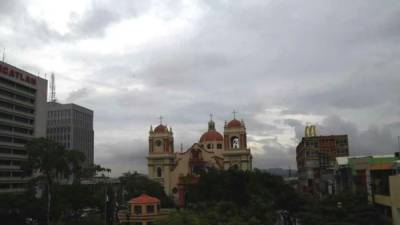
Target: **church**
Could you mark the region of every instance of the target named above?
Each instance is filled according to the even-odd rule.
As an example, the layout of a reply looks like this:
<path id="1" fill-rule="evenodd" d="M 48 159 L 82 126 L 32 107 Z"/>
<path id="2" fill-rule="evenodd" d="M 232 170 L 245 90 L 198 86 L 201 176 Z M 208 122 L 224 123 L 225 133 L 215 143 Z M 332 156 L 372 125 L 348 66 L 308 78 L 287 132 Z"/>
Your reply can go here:
<path id="1" fill-rule="evenodd" d="M 214 168 L 220 170 L 226 170 L 233 168 L 244 170 L 252 170 L 252 158 L 251 151 L 247 146 L 247 137 L 245 124 L 243 120 L 239 121 L 235 117 L 229 122 L 225 122 L 223 135 L 216 130 L 214 122 L 211 117 L 208 126 L 208 130 L 201 135 L 198 142 L 193 144 L 190 148 L 185 151 L 177 152 L 174 151 L 174 138 L 172 128 L 165 125 L 160 120 L 160 124 L 154 128 L 150 127 L 149 136 L 148 174 L 151 179 L 161 183 L 167 195 L 171 196 L 178 201 L 182 201 L 184 189 L 184 181 L 188 182 L 188 178 L 194 182 L 199 171 L 209 168 Z"/>

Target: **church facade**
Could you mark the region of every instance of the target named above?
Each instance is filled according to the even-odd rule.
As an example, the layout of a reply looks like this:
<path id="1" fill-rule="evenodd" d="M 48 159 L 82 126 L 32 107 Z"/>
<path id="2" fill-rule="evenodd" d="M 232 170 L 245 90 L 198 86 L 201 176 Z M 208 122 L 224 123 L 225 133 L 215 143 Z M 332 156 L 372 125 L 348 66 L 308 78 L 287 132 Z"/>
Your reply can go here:
<path id="1" fill-rule="evenodd" d="M 211 168 L 222 170 L 226 170 L 232 168 L 243 170 L 252 170 L 252 158 L 251 151 L 247 146 L 247 137 L 245 124 L 243 120 L 240 121 L 235 118 L 228 122 L 225 122 L 223 135 L 216 130 L 215 123 L 211 118 L 208 124 L 208 130 L 202 134 L 198 142 L 193 144 L 190 148 L 185 151 L 177 152 L 174 151 L 174 139 L 172 129 L 160 123 L 154 130 L 150 127 L 149 138 L 148 173 L 149 177 L 154 180 L 161 183 L 166 193 L 178 201 L 184 197 L 181 196 L 184 191 L 184 179 L 187 183 L 189 177 L 191 181 L 195 181 L 198 176 L 199 171 Z"/>

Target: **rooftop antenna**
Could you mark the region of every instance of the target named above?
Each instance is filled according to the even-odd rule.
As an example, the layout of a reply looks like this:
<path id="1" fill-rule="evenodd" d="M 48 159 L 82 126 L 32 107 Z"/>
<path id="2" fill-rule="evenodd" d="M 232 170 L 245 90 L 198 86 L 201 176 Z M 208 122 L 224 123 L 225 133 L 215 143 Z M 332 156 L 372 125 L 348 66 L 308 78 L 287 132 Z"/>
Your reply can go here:
<path id="1" fill-rule="evenodd" d="M 51 76 L 50 89 L 51 93 L 50 100 L 52 102 L 56 102 L 56 94 L 55 79 L 54 73 L 52 73 Z"/>
<path id="2" fill-rule="evenodd" d="M 5 47 L 3 47 L 2 61 L 5 62 L 5 51 L 6 51 Z"/>

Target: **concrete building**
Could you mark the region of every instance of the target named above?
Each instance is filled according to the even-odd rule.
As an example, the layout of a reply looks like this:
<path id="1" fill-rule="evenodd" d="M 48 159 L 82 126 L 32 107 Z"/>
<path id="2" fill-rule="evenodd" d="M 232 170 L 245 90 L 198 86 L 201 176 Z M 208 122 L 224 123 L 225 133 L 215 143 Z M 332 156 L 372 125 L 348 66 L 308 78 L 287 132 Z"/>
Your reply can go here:
<path id="1" fill-rule="evenodd" d="M 400 153 L 394 153 L 396 154 L 364 156 L 344 157 L 338 157 L 337 160 L 335 172 L 336 176 L 336 185 L 338 191 L 358 191 L 367 193 L 367 195 L 369 202 L 373 203 L 390 222 L 395 225 L 400 225 Z"/>
<path id="2" fill-rule="evenodd" d="M 26 184 L 29 178 L 21 178 L 22 171 L 20 169 L 20 165 L 27 157 L 27 153 L 25 149 L 25 144 L 34 137 L 46 137 L 46 113 L 47 91 L 47 80 L 41 78 L 8 64 L 0 61 L 0 193 L 23 191 Z"/>
<path id="3" fill-rule="evenodd" d="M 183 180 L 190 182 L 195 181 L 197 176 L 200 172 L 209 168 L 214 168 L 220 170 L 226 170 L 230 168 L 234 168 L 242 170 L 252 170 L 252 158 L 251 151 L 247 146 L 247 137 L 245 123 L 234 118 L 230 122 L 226 122 L 224 128 L 224 136 L 216 130 L 214 121 L 211 119 L 208 124 L 208 131 L 202 134 L 198 143 L 194 143 L 189 149 L 179 152 L 174 152 L 174 141 L 172 129 L 160 123 L 154 130 L 150 127 L 149 138 L 148 173 L 150 178 L 161 183 L 167 195 L 173 196 L 177 202 L 182 203 L 184 190 Z"/>
<path id="4" fill-rule="evenodd" d="M 316 195 L 332 194 L 335 190 L 334 189 L 335 180 L 333 172 L 333 168 L 335 164 L 336 157 L 345 156 L 349 155 L 348 137 L 345 135 L 317 136 L 315 126 L 307 126 L 306 129 L 305 136 L 298 145 L 296 149 L 296 157 L 299 181 L 299 191 L 306 192 Z"/>
<path id="5" fill-rule="evenodd" d="M 62 104 L 54 102 L 47 102 L 47 137 L 63 145 L 68 149 L 80 150 L 86 157 L 85 165 L 87 166 L 93 164 L 94 156 L 94 141 L 93 118 L 93 111 L 91 110 L 75 104 Z"/>

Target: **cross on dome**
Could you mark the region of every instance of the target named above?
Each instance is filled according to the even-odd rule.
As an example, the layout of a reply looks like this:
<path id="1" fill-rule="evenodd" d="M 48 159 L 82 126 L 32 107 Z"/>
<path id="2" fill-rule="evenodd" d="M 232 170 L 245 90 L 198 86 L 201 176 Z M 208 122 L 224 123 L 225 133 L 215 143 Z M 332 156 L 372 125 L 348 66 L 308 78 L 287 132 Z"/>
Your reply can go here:
<path id="1" fill-rule="evenodd" d="M 210 121 L 208 123 L 208 130 L 210 131 L 211 130 L 215 130 L 215 124 L 213 120 L 213 115 L 214 114 L 210 113 Z"/>
<path id="2" fill-rule="evenodd" d="M 236 119 L 237 110 L 236 112 L 235 110 L 231 113 L 233 113 L 234 119 Z"/>
<path id="3" fill-rule="evenodd" d="M 162 124 L 163 117 L 160 115 L 159 120 L 160 120 L 160 124 Z"/>

